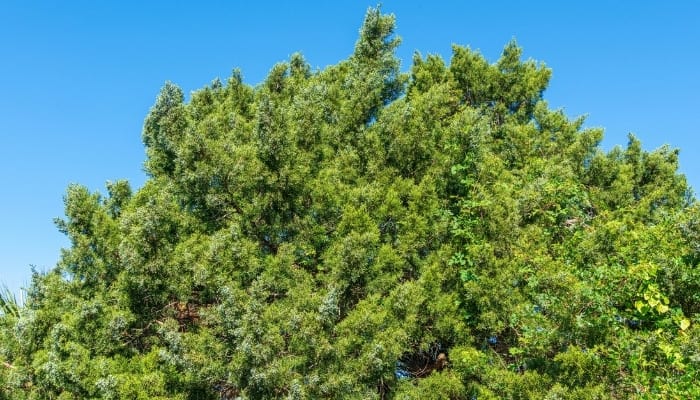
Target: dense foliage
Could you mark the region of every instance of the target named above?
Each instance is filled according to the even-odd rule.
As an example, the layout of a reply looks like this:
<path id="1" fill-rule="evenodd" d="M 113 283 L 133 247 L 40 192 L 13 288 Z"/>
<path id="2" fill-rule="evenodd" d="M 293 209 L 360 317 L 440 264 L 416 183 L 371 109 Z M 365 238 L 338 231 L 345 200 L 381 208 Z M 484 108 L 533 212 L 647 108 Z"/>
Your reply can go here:
<path id="1" fill-rule="evenodd" d="M 700 209 L 678 169 L 678 152 L 665 147 L 647 153 L 632 135 L 627 146 L 604 153 L 598 146 L 603 133 L 548 107 L 542 97 L 551 73 L 542 64 L 521 60 L 521 49 L 511 42 L 493 65 L 471 49 L 455 45 L 449 66 L 440 57 L 415 55 L 409 74 L 400 72 L 393 18 L 369 9 L 352 56 L 337 64 L 314 72 L 299 54 L 273 67 L 265 81 L 254 88 L 243 83 L 239 71 L 192 94 L 187 103 L 180 88 L 167 82 L 146 119 L 143 132 L 149 179 L 135 194 L 125 181 L 108 183 L 105 197 L 78 185 L 67 188 L 64 218 L 56 223 L 72 242 L 53 271 L 34 275 L 24 306 L 8 301 L 0 304 L 0 399 L 178 399 L 293 398 L 510 399 L 700 398 Z"/>

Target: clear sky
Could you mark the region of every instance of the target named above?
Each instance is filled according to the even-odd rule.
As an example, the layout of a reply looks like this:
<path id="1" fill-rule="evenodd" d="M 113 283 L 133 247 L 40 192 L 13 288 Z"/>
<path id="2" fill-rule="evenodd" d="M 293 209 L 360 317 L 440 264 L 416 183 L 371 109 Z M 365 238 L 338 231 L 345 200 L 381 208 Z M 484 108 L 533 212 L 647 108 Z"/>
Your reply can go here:
<path id="1" fill-rule="evenodd" d="M 53 267 L 67 241 L 54 227 L 53 218 L 63 215 L 62 197 L 68 183 L 76 182 L 103 193 L 106 180 L 129 179 L 136 188 L 144 183 L 141 131 L 143 120 L 165 80 L 176 82 L 188 93 L 210 83 L 215 77 L 227 78 L 233 68 L 240 67 L 247 83 L 258 84 L 273 65 L 299 50 L 313 67 L 322 68 L 346 58 L 352 51 L 366 8 L 376 3 L 357 1 L 272 2 L 258 1 L 69 1 L 5 1 L 0 2 L 0 222 L 0 280 L 14 290 L 28 283 L 31 264 L 44 271 Z M 700 188 L 700 141 L 698 137 L 700 98 L 700 2 L 604 1 L 571 2 L 493 1 L 415 2 L 392 0 L 382 2 L 382 10 L 397 16 L 397 33 L 404 40 L 398 52 L 406 71 L 414 52 L 439 54 L 449 61 L 451 43 L 471 46 L 494 62 L 507 42 L 515 37 L 527 57 L 545 62 L 554 72 L 545 99 L 571 116 L 588 115 L 586 126 L 605 127 L 604 148 L 626 143 L 628 131 L 636 134 L 648 151 L 666 143 L 681 148 L 681 169 L 695 189 Z"/>

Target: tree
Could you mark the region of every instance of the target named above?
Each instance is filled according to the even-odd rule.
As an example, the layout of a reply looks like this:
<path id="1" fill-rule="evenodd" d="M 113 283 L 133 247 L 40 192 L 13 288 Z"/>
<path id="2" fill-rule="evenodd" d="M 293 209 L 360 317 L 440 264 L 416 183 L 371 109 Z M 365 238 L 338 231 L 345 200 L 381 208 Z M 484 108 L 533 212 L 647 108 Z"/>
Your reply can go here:
<path id="1" fill-rule="evenodd" d="M 350 59 L 314 72 L 300 54 L 274 66 L 261 86 L 245 85 L 239 71 L 192 94 L 187 104 L 180 88 L 167 82 L 145 121 L 143 134 L 150 180 L 133 194 L 127 182 L 108 183 L 106 198 L 81 186 L 70 186 L 65 197 L 66 217 L 56 224 L 72 240 L 55 270 L 34 275 L 23 306 L 0 294 L 0 398 L 25 399 L 131 398 L 228 399 L 239 398 L 634 398 L 699 397 L 700 209 L 678 169 L 678 152 L 665 147 L 648 153 L 632 135 L 627 147 L 604 152 L 598 147 L 603 133 L 550 108 L 543 98 L 551 70 L 527 59 L 514 41 L 507 44 L 500 59 L 492 64 L 471 49 L 455 45 L 449 64 L 439 57 L 415 55 L 409 73 L 400 72 L 393 17 L 370 8 Z"/>

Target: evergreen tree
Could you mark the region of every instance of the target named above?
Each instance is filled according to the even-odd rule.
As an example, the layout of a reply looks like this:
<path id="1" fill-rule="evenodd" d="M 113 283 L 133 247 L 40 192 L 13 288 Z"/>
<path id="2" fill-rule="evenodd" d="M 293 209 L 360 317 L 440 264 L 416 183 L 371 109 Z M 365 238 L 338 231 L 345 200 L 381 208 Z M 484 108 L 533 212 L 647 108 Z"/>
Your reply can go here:
<path id="1" fill-rule="evenodd" d="M 550 108 L 542 98 L 551 73 L 543 64 L 521 59 L 522 50 L 512 41 L 494 64 L 469 48 L 455 46 L 449 64 L 439 57 L 415 55 L 409 73 L 400 72 L 393 17 L 370 8 L 350 59 L 314 72 L 299 53 L 273 67 L 264 83 L 254 87 L 244 84 L 239 71 L 194 93 L 187 104 L 180 88 L 167 82 L 145 120 L 143 134 L 150 180 L 135 193 L 125 181 L 108 183 L 106 198 L 77 185 L 67 188 L 64 217 L 56 225 L 71 241 L 54 270 L 34 275 L 23 306 L 0 292 L 0 399 L 67 399 L 402 398 L 414 399 L 565 398 L 700 398 L 700 271 L 700 209 L 678 168 L 678 151 L 665 147 L 648 153 L 632 135 L 627 146 L 604 152 L 598 147 L 603 133 Z"/>

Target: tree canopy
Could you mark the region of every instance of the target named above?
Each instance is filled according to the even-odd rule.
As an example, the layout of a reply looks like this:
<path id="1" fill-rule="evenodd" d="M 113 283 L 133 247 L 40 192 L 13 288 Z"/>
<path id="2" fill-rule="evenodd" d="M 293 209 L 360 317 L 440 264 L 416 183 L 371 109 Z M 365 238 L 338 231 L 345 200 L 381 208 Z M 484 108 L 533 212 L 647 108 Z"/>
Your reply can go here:
<path id="1" fill-rule="evenodd" d="M 71 241 L 54 270 L 34 274 L 23 305 L 0 296 L 0 399 L 263 399 L 267 398 L 432 399 L 509 399 L 699 398 L 700 386 L 700 208 L 678 167 L 678 151 L 665 146 L 649 153 L 633 135 L 626 147 L 601 150 L 602 130 L 583 128 L 583 119 L 571 120 L 542 99 L 551 74 L 544 64 L 525 59 L 515 42 L 507 44 L 495 64 L 467 47 L 454 46 L 451 61 L 416 53 L 408 74 L 400 71 L 393 17 L 371 8 L 365 16 L 353 54 L 338 64 L 314 71 L 299 53 L 272 67 L 266 80 L 255 87 L 245 84 L 239 71 L 185 97 L 179 86 L 165 83 L 142 128 L 149 180 L 134 192 L 126 181 L 108 182 L 105 196 L 74 184 L 65 194 L 65 217 L 55 222 Z"/>

